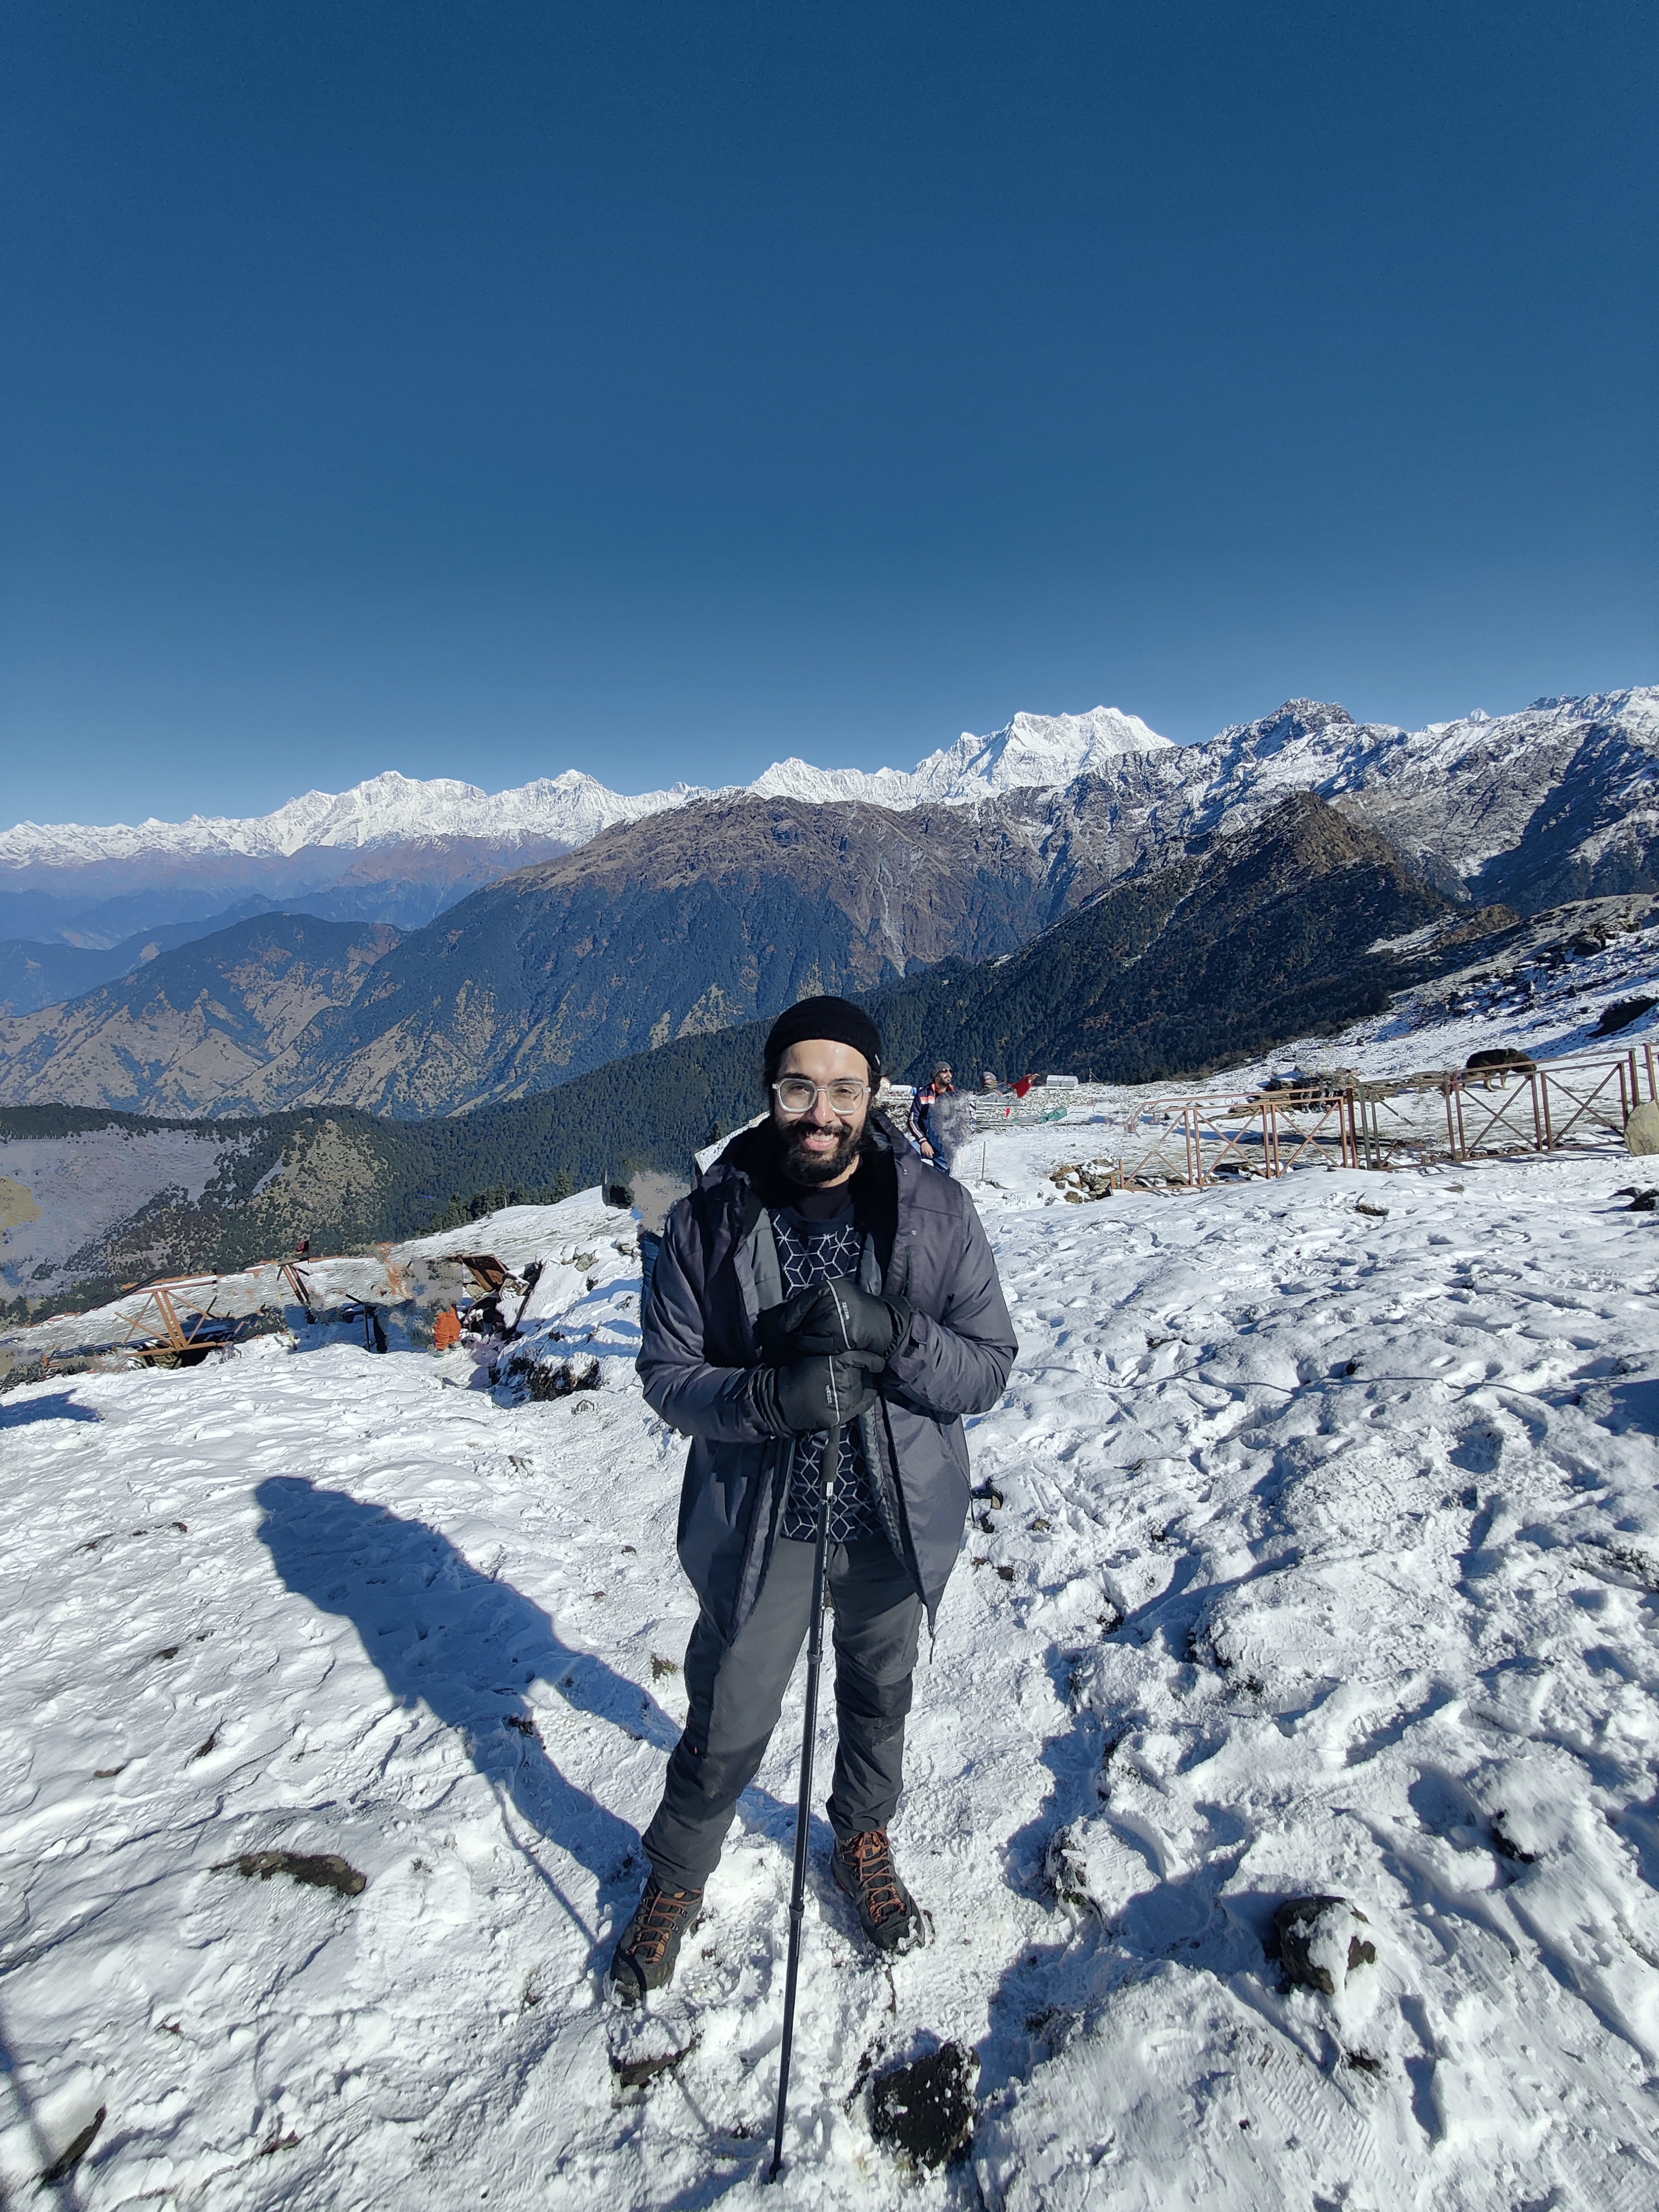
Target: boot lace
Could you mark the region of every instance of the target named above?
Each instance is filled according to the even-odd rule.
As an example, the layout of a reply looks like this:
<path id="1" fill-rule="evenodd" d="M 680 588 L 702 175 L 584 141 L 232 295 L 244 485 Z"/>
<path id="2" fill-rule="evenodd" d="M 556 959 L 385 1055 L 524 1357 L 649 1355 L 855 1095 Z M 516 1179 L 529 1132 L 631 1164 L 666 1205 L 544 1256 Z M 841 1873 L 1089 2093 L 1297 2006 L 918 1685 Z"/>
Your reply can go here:
<path id="1" fill-rule="evenodd" d="M 854 1836 L 842 1847 L 854 1870 L 862 1901 L 872 1922 L 878 1925 L 905 1909 L 904 1897 L 897 1881 L 890 1841 L 885 1832 L 877 1831 Z"/>
<path id="2" fill-rule="evenodd" d="M 648 1966 L 660 1965 L 671 1942 L 688 1918 L 701 1898 L 701 1892 L 667 1892 L 652 1884 L 641 1902 L 636 1932 L 628 1948 L 629 1954 Z"/>

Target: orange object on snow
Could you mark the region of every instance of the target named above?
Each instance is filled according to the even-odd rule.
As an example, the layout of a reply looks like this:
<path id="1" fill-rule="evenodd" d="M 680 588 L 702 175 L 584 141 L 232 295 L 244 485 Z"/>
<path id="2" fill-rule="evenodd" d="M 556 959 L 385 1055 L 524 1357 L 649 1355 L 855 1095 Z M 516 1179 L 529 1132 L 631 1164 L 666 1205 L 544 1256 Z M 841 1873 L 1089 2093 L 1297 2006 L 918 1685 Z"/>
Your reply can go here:
<path id="1" fill-rule="evenodd" d="M 434 1350 L 441 1352 L 454 1348 L 459 1342 L 461 1333 L 460 1320 L 453 1308 L 443 1310 L 437 1316 L 434 1334 Z"/>

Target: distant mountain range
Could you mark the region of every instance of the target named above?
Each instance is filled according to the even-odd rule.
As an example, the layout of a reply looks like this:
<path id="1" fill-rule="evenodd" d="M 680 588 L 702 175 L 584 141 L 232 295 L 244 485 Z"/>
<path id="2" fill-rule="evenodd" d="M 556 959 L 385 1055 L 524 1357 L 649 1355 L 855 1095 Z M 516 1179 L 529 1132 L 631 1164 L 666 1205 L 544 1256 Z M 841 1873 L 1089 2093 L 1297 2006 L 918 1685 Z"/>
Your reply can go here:
<path id="1" fill-rule="evenodd" d="M 1521 713 L 1493 718 L 1480 713 L 1418 731 L 1355 723 L 1340 706 L 1294 700 L 1261 720 L 1230 726 L 1206 744 L 1178 747 L 1135 717 L 1104 706 L 1079 715 L 1019 714 L 991 736 L 964 735 L 908 771 L 820 769 L 793 757 L 775 765 L 743 790 L 713 793 L 689 785 L 629 797 L 575 770 L 492 794 L 465 782 L 383 775 L 339 795 L 311 792 L 263 817 L 101 827 L 21 824 L 0 833 L 0 937 L 100 949 L 179 923 L 223 921 L 257 905 L 415 927 L 501 875 L 580 848 L 610 829 L 711 799 L 788 798 L 811 805 L 858 801 L 893 811 L 990 805 L 1011 793 L 1090 784 L 1133 817 L 1153 846 L 1304 788 L 1364 816 L 1408 853 L 1460 884 L 1513 853 L 1524 870 L 1558 866 L 1557 896 L 1588 896 L 1595 882 L 1644 865 L 1658 823 L 1659 689 L 1647 688 L 1537 702 Z"/>
<path id="2" fill-rule="evenodd" d="M 146 1112 L 247 1114 L 326 1103 L 414 1118 L 537 1091 L 627 1054 L 775 1012 L 812 990 L 865 991 L 952 956 L 977 959 L 1014 950 L 1118 872 L 1109 830 L 1055 793 L 1016 793 L 985 808 L 923 807 L 903 813 L 854 802 L 814 805 L 785 797 L 703 800 L 606 833 L 577 852 L 505 878 L 410 935 L 304 917 L 263 916 L 164 955 L 71 1002 L 0 1024 L 0 1102 L 100 1104 Z"/>
<path id="3" fill-rule="evenodd" d="M 974 966 L 955 958 L 865 996 L 884 1033 L 892 1072 L 914 1079 L 943 1051 L 971 1079 L 987 1065 L 1006 1077 L 1034 1066 L 1127 1081 L 1188 1076 L 1376 1011 L 1394 990 L 1482 962 L 1528 933 L 1510 909 L 1455 902 L 1407 866 L 1388 842 L 1311 794 L 1294 793 L 1234 833 L 1212 836 L 1176 860 L 1119 882 L 1066 914 L 1015 953 Z M 283 1111 L 253 1119 L 157 1121 L 48 1104 L 0 1109 L 0 1175 L 44 1196 L 40 1218 L 14 1231 L 0 1257 L 0 1298 L 18 1319 L 34 1300 L 76 1287 L 83 1297 L 147 1273 L 244 1263 L 310 1236 L 320 1250 L 416 1233 L 457 1199 L 495 1205 L 650 1168 L 683 1174 L 692 1151 L 757 1109 L 765 1020 L 690 1033 L 526 1096 L 421 1121 L 377 1118 L 346 1105 Z M 242 924 L 235 1008 L 285 1020 L 288 1054 L 310 994 L 326 997 L 361 952 L 347 930 L 312 920 L 301 953 L 285 963 L 283 941 Z M 1571 907 L 1552 920 L 1562 961 L 1577 930 Z M 193 1012 L 217 986 L 200 975 L 177 996 Z M 190 1031 L 195 1054 L 214 1049 L 209 1030 Z M 404 948 L 366 969 L 371 979 Z"/>
<path id="4" fill-rule="evenodd" d="M 70 943 L 59 939 L 0 941 L 0 1016 L 23 1014 L 75 1000 L 108 981 L 136 973 L 161 953 L 222 932 L 246 916 L 275 911 L 270 901 L 253 897 L 207 921 L 181 921 L 137 932 L 111 945 Z"/>
<path id="5" fill-rule="evenodd" d="M 200 918 L 212 905 L 251 897 L 334 919 L 417 925 L 509 871 L 575 849 L 608 829 L 715 796 L 739 797 L 684 784 L 633 797 L 613 793 L 587 775 L 570 770 L 494 794 L 453 779 L 412 780 L 391 771 L 337 795 L 312 792 L 263 817 L 98 827 L 21 823 L 0 834 L 0 934 L 111 945 L 138 929 Z M 1004 730 L 937 751 L 912 771 L 819 770 L 794 757 L 775 764 L 745 789 L 750 795 L 818 803 L 856 799 L 891 807 L 969 802 L 1014 788 L 1060 786 L 1143 751 L 1179 750 L 1136 718 L 1102 707 L 1083 715 L 1017 715 Z"/>
<path id="6" fill-rule="evenodd" d="M 342 916 L 262 915 L 171 950 L 152 937 L 143 965 L 69 1001 L 0 1021 L 0 1100 L 221 1115 L 337 1103 L 413 1119 L 532 1095 L 633 1052 L 770 1015 L 811 989 L 878 990 L 948 959 L 979 962 L 1012 953 L 1105 894 L 1192 872 L 1180 901 L 1192 913 L 1231 897 L 1215 855 L 1299 795 L 1387 848 L 1416 884 L 1465 908 L 1502 902 L 1524 914 L 1576 898 L 1659 888 L 1659 689 L 1546 701 L 1501 719 L 1479 714 L 1414 732 L 1355 723 L 1340 706 L 1298 700 L 1200 746 L 1180 748 L 1113 708 L 1073 717 L 1021 716 L 989 738 L 965 738 L 908 775 L 775 767 L 746 792 L 708 796 L 687 788 L 626 800 L 573 775 L 490 799 L 466 786 L 381 778 L 337 801 L 314 795 L 256 823 L 150 824 L 139 830 L 11 831 L 0 840 L 0 878 L 14 899 L 115 896 L 107 871 L 127 871 L 126 902 L 145 869 L 203 899 L 202 867 L 328 867 Z M 471 866 L 492 878 L 405 935 L 359 909 L 376 884 L 391 904 L 443 897 Z M 527 847 L 557 832 L 569 849 L 525 866 Z M 1125 1000 L 1107 1022 L 1117 1035 L 1133 1011 Z"/>
<path id="7" fill-rule="evenodd" d="M 190 1111 L 210 1101 L 216 1114 L 257 1111 L 280 1097 L 301 1046 L 328 1011 L 351 1003 L 379 963 L 398 942 L 398 933 L 386 925 L 349 926 L 314 916 L 275 914 L 252 919 L 154 958 L 129 975 L 63 1006 L 0 1024 L 0 1088 L 11 1100 L 122 1106 L 137 1101 L 153 1111 Z"/>

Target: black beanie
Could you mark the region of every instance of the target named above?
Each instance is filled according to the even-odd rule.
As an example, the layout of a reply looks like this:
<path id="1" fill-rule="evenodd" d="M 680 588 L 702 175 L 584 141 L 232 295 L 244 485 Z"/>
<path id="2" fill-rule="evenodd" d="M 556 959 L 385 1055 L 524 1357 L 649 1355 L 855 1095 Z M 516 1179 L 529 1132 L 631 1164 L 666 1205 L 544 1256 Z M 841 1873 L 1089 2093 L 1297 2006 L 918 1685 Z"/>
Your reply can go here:
<path id="1" fill-rule="evenodd" d="M 793 1045 L 808 1041 L 832 1041 L 848 1045 L 866 1058 L 872 1087 L 878 1085 L 881 1078 L 882 1043 L 879 1030 L 868 1014 L 848 1000 L 837 996 L 827 995 L 805 999 L 787 1010 L 773 1024 L 765 1043 L 764 1065 L 769 1082 L 783 1054 Z"/>

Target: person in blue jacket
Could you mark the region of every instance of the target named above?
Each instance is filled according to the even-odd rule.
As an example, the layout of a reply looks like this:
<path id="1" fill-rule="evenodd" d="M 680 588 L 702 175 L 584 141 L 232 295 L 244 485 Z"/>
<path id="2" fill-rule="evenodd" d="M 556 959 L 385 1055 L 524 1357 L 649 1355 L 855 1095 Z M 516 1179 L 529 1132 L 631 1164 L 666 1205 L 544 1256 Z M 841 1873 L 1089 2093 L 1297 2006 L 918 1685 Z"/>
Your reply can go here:
<path id="1" fill-rule="evenodd" d="M 830 1534 L 838 1749 L 828 1809 L 836 1839 L 831 1872 L 877 1948 L 892 1952 L 923 1940 L 922 1917 L 896 1869 L 888 1831 L 901 1793 L 903 1740 L 921 1620 L 933 1621 L 961 1545 L 970 1490 L 963 1416 L 988 1410 L 1003 1392 L 1018 1348 L 987 1237 L 967 1190 L 926 1166 L 872 1102 L 881 1076 L 882 1039 L 869 1016 L 844 999 L 804 1000 L 772 1026 L 764 1054 L 769 1119 L 734 1139 L 693 1193 L 670 1212 L 644 1307 L 638 1368 L 647 1402 L 690 1441 L 679 1510 L 678 1557 L 701 1603 L 684 1668 L 690 1712 L 643 1845 L 652 1871 L 609 1966 L 612 1990 L 628 2003 L 668 1983 L 742 1793 L 760 1766 L 808 1626 L 825 1431 L 841 1428 Z"/>
<path id="2" fill-rule="evenodd" d="M 908 1132 L 924 1159 L 948 1171 L 950 1146 L 942 1141 L 942 1132 L 934 1127 L 933 1110 L 942 1101 L 954 1098 L 956 1095 L 952 1066 L 945 1061 L 935 1066 L 927 1085 L 915 1090 L 908 1118 Z"/>

